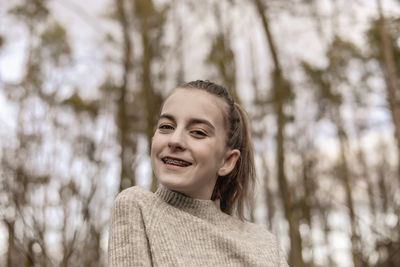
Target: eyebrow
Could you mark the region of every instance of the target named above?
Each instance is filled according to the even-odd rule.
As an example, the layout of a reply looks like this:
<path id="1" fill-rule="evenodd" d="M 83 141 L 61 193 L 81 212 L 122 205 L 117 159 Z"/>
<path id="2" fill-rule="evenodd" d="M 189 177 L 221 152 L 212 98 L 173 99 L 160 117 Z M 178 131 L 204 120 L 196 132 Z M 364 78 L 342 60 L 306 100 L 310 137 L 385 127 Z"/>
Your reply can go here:
<path id="1" fill-rule="evenodd" d="M 215 127 L 207 120 L 199 118 L 191 118 L 189 121 L 189 125 L 196 124 L 204 124 L 210 128 L 211 128 L 211 130 L 215 131 Z M 176 120 L 173 115 L 166 113 L 160 115 L 159 120 L 163 119 L 167 119 L 175 123 L 176 123 Z"/>

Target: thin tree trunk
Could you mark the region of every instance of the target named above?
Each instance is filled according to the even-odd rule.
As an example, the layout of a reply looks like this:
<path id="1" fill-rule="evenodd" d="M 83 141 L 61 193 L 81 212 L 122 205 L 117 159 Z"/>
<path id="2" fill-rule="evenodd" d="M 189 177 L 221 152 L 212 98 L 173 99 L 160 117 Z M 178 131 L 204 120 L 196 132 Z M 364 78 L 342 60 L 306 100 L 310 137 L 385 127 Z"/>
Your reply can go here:
<path id="1" fill-rule="evenodd" d="M 285 215 L 289 225 L 290 248 L 289 259 L 289 266 L 303 267 L 305 266 L 302 254 L 302 242 L 299 230 L 299 219 L 294 212 L 291 197 L 290 189 L 288 184 L 284 167 L 285 166 L 284 143 L 284 131 L 286 118 L 283 109 L 289 87 L 288 83 L 283 76 L 279 60 L 278 55 L 270 29 L 268 20 L 265 14 L 265 8 L 260 0 L 253 0 L 253 1 L 262 21 L 263 26 L 273 60 L 274 64 L 273 79 L 273 88 L 275 111 L 277 124 L 276 147 L 276 151 L 278 174 L 278 182 L 280 194 L 283 204 Z"/>
<path id="2" fill-rule="evenodd" d="M 305 266 L 302 255 L 302 242 L 299 230 L 299 221 L 293 209 L 290 189 L 288 184 L 284 167 L 285 163 L 284 146 L 284 134 L 285 118 L 283 110 L 283 100 L 281 96 L 279 96 L 282 90 L 282 86 L 279 82 L 275 84 L 275 93 L 279 95 L 276 97 L 275 110 L 277 118 L 277 133 L 276 140 L 277 150 L 278 182 L 280 194 L 282 199 L 286 218 L 289 224 L 290 249 L 289 258 L 289 265 L 303 267 Z M 279 77 L 275 72 L 276 78 L 279 81 L 283 77 Z"/>
<path id="3" fill-rule="evenodd" d="M 14 221 L 10 222 L 6 220 L 4 220 L 5 223 L 7 227 L 8 235 L 8 244 L 7 253 L 6 266 L 8 267 L 12 267 L 16 265 L 14 264 L 13 263 L 13 255 L 15 252 L 14 243 L 15 245 Z"/>
<path id="4" fill-rule="evenodd" d="M 264 192 L 267 210 L 267 219 L 268 223 L 267 226 L 272 232 L 273 226 L 273 218 L 275 214 L 275 207 L 272 192 L 270 189 L 269 180 L 270 173 L 269 172 L 269 168 L 267 162 L 267 160 L 264 155 L 262 158 L 262 168 L 265 172 L 263 181 L 264 183 Z"/>
<path id="5" fill-rule="evenodd" d="M 301 153 L 302 173 L 303 182 L 302 184 L 304 192 L 303 198 L 301 202 L 302 217 L 308 225 L 309 229 L 312 229 L 312 219 L 311 214 L 313 199 L 313 194 L 314 190 L 313 189 L 312 178 L 317 178 L 310 176 L 312 167 L 313 161 L 306 156 L 306 151 L 303 152 L 305 153 Z M 308 234 L 307 238 L 303 239 L 303 248 L 306 247 L 311 251 L 312 255 L 311 259 L 304 264 L 307 266 L 313 266 L 314 258 L 315 256 L 313 242 L 312 238 L 312 234 Z"/>
<path id="6" fill-rule="evenodd" d="M 372 179 L 372 178 L 368 169 L 367 158 L 366 160 L 365 152 L 362 147 L 361 141 L 361 130 L 359 125 L 357 125 L 356 130 L 358 147 L 358 151 L 357 156 L 361 166 L 361 177 L 365 180 L 367 187 L 368 198 L 369 204 L 369 208 L 371 213 L 372 219 L 372 224 L 376 226 L 377 212 L 377 206 L 376 202 L 374 198 L 375 195 L 374 190 L 374 185 Z"/>
<path id="7" fill-rule="evenodd" d="M 384 158 L 383 160 L 377 168 L 378 168 L 378 182 L 379 194 L 381 201 L 381 208 L 380 208 L 383 213 L 383 214 L 387 214 L 389 210 L 389 199 L 388 195 L 389 195 L 387 187 L 386 176 L 386 169 L 388 168 L 388 164 Z"/>
<path id="8" fill-rule="evenodd" d="M 213 8 L 218 31 L 213 42 L 215 43 L 213 44 L 215 51 L 211 55 L 209 61 L 213 63 L 217 69 L 219 75 L 222 79 L 225 86 L 230 89 L 233 99 L 240 104 L 241 101 L 237 92 L 236 79 L 236 75 L 235 56 L 232 50 L 230 43 L 230 30 L 229 26 L 224 25 L 223 18 L 227 16 L 221 16 L 223 13 L 220 8 L 219 2 L 215 2 Z"/>
<path id="9" fill-rule="evenodd" d="M 133 142 L 129 142 L 129 136 L 130 134 L 128 124 L 127 103 L 126 99 L 128 91 L 129 81 L 129 77 L 132 70 L 132 65 L 131 61 L 132 55 L 132 44 L 130 39 L 129 30 L 130 29 L 128 19 L 125 13 L 125 0 L 116 0 L 118 16 L 119 21 L 123 35 L 123 72 L 122 83 L 119 88 L 118 111 L 119 142 L 121 149 L 121 162 L 120 179 L 119 192 L 128 187 L 135 185 L 135 174 L 132 162 L 132 153 L 129 153 L 130 150 L 136 151 L 136 140 L 130 140 Z"/>
<path id="10" fill-rule="evenodd" d="M 330 228 L 328 216 L 329 216 L 330 209 L 327 205 L 319 203 L 319 205 L 318 209 L 320 213 L 320 217 L 322 221 L 322 228 L 324 235 L 323 234 L 324 240 L 325 245 L 326 243 L 327 251 L 327 262 L 326 266 L 337 266 L 334 262 L 333 257 L 332 257 L 334 254 L 334 250 L 331 243 L 329 239 L 329 237 L 331 233 L 331 228 Z"/>
<path id="11" fill-rule="evenodd" d="M 175 33 L 177 37 L 175 50 L 176 48 L 176 56 L 178 64 L 178 68 L 177 72 L 176 77 L 177 84 L 182 84 L 185 80 L 185 51 L 184 47 L 185 38 L 184 40 L 185 35 L 184 30 L 181 19 L 179 16 L 178 7 L 177 1 L 173 0 L 172 5 L 173 5 L 172 12 L 173 16 L 172 16 L 176 31 Z"/>
<path id="12" fill-rule="evenodd" d="M 352 190 L 350 182 L 351 177 L 346 156 L 348 153 L 347 147 L 348 147 L 347 137 L 343 128 L 343 124 L 340 117 L 339 110 L 336 110 L 335 117 L 336 117 L 337 133 L 340 144 L 340 164 L 341 172 L 339 177 L 343 184 L 345 192 L 346 201 L 349 212 L 350 223 L 351 231 L 350 235 L 351 239 L 351 245 L 352 255 L 354 267 L 362 267 L 362 257 L 360 247 L 360 239 L 354 205 L 353 201 Z"/>
<path id="13" fill-rule="evenodd" d="M 400 182 L 400 108 L 398 104 L 398 100 L 397 93 L 398 89 L 397 82 L 397 72 L 393 54 L 392 46 L 387 31 L 385 23 L 385 18 L 383 13 L 382 8 L 381 0 L 377 0 L 378 9 L 379 15 L 379 24 L 382 54 L 383 55 L 385 76 L 386 85 L 387 93 L 387 98 L 389 105 L 395 130 L 395 137 L 397 144 L 398 157 L 399 161 L 398 170 L 399 171 L 398 176 Z"/>
<path id="14" fill-rule="evenodd" d="M 162 99 L 160 94 L 156 92 L 152 80 L 152 64 L 156 57 L 153 50 L 158 44 L 156 39 L 151 37 L 151 31 L 158 30 L 163 26 L 161 17 L 159 13 L 154 10 L 153 0 L 135 0 L 135 13 L 138 20 L 143 52 L 142 51 L 141 68 L 141 95 L 144 100 L 146 121 L 146 125 L 145 132 L 149 146 L 150 147 L 151 142 L 157 120 L 157 116 L 161 105 Z M 151 190 L 155 191 L 158 183 L 156 178 L 152 175 Z M 155 21 L 159 22 L 156 24 L 153 22 Z"/>

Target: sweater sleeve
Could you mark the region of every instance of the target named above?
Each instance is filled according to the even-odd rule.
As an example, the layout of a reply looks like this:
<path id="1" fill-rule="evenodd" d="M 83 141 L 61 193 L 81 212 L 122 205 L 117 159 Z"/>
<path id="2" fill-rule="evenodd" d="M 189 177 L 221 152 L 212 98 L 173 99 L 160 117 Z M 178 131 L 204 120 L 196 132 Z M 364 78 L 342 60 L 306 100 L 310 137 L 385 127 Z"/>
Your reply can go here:
<path id="1" fill-rule="evenodd" d="M 279 265 L 277 266 L 282 267 L 289 267 L 289 266 L 285 257 L 285 255 L 280 246 L 278 241 L 276 239 L 276 244 L 278 251 L 278 257 Z"/>
<path id="2" fill-rule="evenodd" d="M 147 266 L 152 266 L 151 261 L 151 255 L 149 249 L 147 237 L 145 231 L 145 227 L 141 211 L 135 199 L 134 192 L 128 189 L 118 195 L 114 203 L 109 238 L 108 256 L 109 266 L 112 267 Z"/>
<path id="3" fill-rule="evenodd" d="M 289 266 L 284 256 L 284 254 L 280 248 L 279 249 L 279 267 L 289 267 Z"/>

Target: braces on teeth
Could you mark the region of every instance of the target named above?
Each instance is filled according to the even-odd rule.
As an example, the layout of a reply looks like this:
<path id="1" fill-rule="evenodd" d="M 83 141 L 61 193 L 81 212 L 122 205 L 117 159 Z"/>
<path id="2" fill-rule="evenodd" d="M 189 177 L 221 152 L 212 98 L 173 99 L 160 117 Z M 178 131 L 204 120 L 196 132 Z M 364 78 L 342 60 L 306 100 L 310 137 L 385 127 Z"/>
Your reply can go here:
<path id="1" fill-rule="evenodd" d="M 162 159 L 164 163 L 166 163 L 179 166 L 187 166 L 191 165 L 190 163 L 180 160 L 173 159 L 169 158 L 164 158 Z"/>

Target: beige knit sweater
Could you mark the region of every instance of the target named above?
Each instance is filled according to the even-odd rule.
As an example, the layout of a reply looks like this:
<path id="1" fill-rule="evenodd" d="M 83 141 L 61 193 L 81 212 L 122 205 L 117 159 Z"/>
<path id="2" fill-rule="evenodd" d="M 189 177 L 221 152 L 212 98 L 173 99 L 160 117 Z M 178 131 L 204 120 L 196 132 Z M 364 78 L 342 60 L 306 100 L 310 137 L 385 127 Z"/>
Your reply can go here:
<path id="1" fill-rule="evenodd" d="M 251 223 L 242 221 L 221 211 L 213 201 L 193 199 L 160 186 L 155 194 L 140 187 L 135 186 L 125 190 L 118 195 L 115 201 L 110 231 L 109 246 L 109 266 L 115 267 L 142 266 L 274 266 L 285 267 L 287 264 L 274 236 L 262 227 Z"/>

